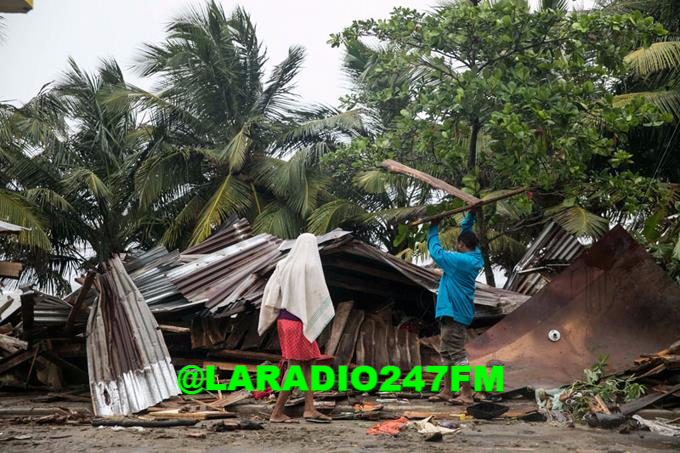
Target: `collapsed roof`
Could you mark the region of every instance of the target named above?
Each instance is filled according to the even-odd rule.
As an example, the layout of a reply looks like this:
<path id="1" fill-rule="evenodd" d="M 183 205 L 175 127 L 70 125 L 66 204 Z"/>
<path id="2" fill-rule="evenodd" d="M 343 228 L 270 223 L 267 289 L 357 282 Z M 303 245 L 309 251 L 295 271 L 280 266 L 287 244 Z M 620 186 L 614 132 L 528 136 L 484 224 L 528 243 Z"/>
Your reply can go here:
<path id="1" fill-rule="evenodd" d="M 611 230 L 533 297 L 469 344 L 468 352 L 474 365 L 504 365 L 504 381 L 507 389 L 529 386 L 551 388 L 566 384 L 582 377 L 583 370 L 596 362 L 601 354 L 608 354 L 608 371 L 618 371 L 626 368 L 641 354 L 659 350 L 678 339 L 680 322 L 680 287 L 658 266 L 650 255 L 619 225 Z"/>

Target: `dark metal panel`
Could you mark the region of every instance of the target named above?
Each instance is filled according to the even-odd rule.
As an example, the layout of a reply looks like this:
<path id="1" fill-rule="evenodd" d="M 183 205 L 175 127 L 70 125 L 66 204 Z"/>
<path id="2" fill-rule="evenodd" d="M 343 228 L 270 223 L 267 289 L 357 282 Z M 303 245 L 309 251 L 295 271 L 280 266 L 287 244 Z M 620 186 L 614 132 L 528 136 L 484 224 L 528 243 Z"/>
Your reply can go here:
<path id="1" fill-rule="evenodd" d="M 529 385 L 551 387 L 565 384 L 582 377 L 583 369 L 591 366 L 601 354 L 609 354 L 609 371 L 618 371 L 626 368 L 641 354 L 661 349 L 676 340 L 680 331 L 680 288 L 670 279 L 643 248 L 621 226 L 617 226 L 578 258 L 549 284 L 521 306 L 468 345 L 468 351 L 474 365 L 504 365 L 504 378 L 507 389 Z M 557 341 L 551 341 L 547 334 L 554 329 L 559 331 L 561 338 Z"/>

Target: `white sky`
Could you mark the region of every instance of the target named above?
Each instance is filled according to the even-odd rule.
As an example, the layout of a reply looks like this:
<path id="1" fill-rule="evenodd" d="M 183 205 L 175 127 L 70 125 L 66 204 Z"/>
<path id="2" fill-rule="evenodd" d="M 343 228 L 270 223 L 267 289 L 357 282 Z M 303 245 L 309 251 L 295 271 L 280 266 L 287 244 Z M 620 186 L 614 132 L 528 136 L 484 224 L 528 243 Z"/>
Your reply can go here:
<path id="1" fill-rule="evenodd" d="M 83 69 L 93 70 L 100 58 L 115 58 L 124 69 L 128 81 L 146 88 L 151 88 L 149 81 L 140 80 L 130 69 L 145 42 L 157 43 L 163 39 L 165 26 L 174 17 L 183 12 L 191 5 L 202 4 L 201 0 L 35 0 L 33 10 L 27 14 L 5 14 L 5 41 L 0 43 L 0 101 L 18 103 L 27 101 L 45 84 L 56 79 L 67 68 L 67 58 L 72 56 Z M 340 31 L 356 19 L 377 18 L 386 17 L 394 6 L 406 6 L 423 9 L 439 1 L 430 0 L 221 0 L 227 14 L 239 4 L 248 11 L 257 25 L 258 37 L 268 51 L 270 62 L 276 63 L 284 58 L 290 45 L 303 45 L 307 51 L 305 67 L 297 80 L 298 92 L 305 101 L 324 102 L 334 105 L 347 88 L 340 71 L 341 49 L 333 49 L 326 43 L 330 34 Z M 574 4 L 590 6 L 592 0 L 576 0 Z"/>

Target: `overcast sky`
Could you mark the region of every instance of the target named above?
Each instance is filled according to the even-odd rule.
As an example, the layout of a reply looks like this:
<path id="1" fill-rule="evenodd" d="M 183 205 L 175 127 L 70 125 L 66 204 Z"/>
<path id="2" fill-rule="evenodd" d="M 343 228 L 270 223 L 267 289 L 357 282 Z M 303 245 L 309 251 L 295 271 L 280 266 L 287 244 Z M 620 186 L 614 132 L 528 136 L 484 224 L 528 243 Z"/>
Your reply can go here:
<path id="1" fill-rule="evenodd" d="M 5 14 L 5 40 L 0 45 L 0 102 L 25 102 L 38 92 L 41 86 L 58 78 L 66 68 L 68 56 L 73 57 L 80 66 L 88 70 L 94 69 L 100 57 L 115 58 L 124 69 L 128 81 L 150 89 L 149 82 L 138 79 L 130 67 L 138 56 L 142 44 L 147 42 L 156 43 L 163 39 L 165 27 L 172 18 L 187 10 L 188 6 L 203 4 L 201 0 L 112 0 L 104 1 L 82 0 L 34 0 L 34 9 L 27 14 Z M 258 37 L 267 49 L 270 62 L 275 63 L 283 59 L 290 45 L 303 45 L 307 51 L 306 65 L 298 80 L 298 92 L 305 100 L 333 104 L 347 91 L 340 70 L 341 51 L 327 45 L 329 34 L 340 31 L 356 19 L 386 17 L 394 6 L 408 6 L 424 10 L 438 0 L 232 0 L 220 0 L 228 13 L 239 4 L 248 11 L 257 25 Z M 576 0 L 575 4 L 592 3 L 588 0 Z"/>

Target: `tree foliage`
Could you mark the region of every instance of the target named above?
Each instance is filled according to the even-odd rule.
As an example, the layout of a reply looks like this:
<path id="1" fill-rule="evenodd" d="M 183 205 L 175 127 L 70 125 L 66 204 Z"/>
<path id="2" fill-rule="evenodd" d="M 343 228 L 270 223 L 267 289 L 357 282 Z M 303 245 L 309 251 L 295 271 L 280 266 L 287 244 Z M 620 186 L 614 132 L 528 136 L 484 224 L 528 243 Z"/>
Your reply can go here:
<path id="1" fill-rule="evenodd" d="M 380 52 L 363 76 L 366 83 L 381 81 L 385 74 L 404 72 L 414 75 L 395 87 L 353 92 L 354 102 L 367 104 L 401 97 L 409 102 L 371 144 L 374 152 L 426 171 L 434 167 L 451 182 L 478 195 L 518 185 L 531 186 L 535 195 L 530 203 L 517 201 L 524 211 L 521 222 L 554 213 L 557 220 L 574 232 L 597 234 L 602 228 L 584 227 L 584 222 L 603 224 L 597 213 L 612 218 L 635 214 L 646 201 L 645 191 L 650 181 L 637 173 L 627 139 L 629 131 L 637 125 L 660 126 L 667 120 L 654 105 L 638 99 L 621 106 L 614 103 L 611 86 L 626 76 L 625 56 L 640 43 L 648 43 L 664 32 L 663 27 L 638 12 L 619 14 L 601 12 L 567 13 L 559 9 L 548 8 L 533 12 L 522 2 L 501 0 L 494 2 L 460 2 L 442 5 L 430 13 L 397 7 L 388 19 L 357 21 L 331 39 L 332 45 L 350 47 L 375 42 L 392 51 Z M 497 209 L 489 207 L 480 218 L 481 247 L 488 263 L 492 258 L 489 240 L 518 225 L 509 225 Z M 572 208 L 548 211 L 566 200 L 573 200 Z M 587 217 L 577 207 L 595 212 Z M 487 268 L 487 280 L 494 277 Z M 445 199 L 442 208 L 451 204 Z"/>

